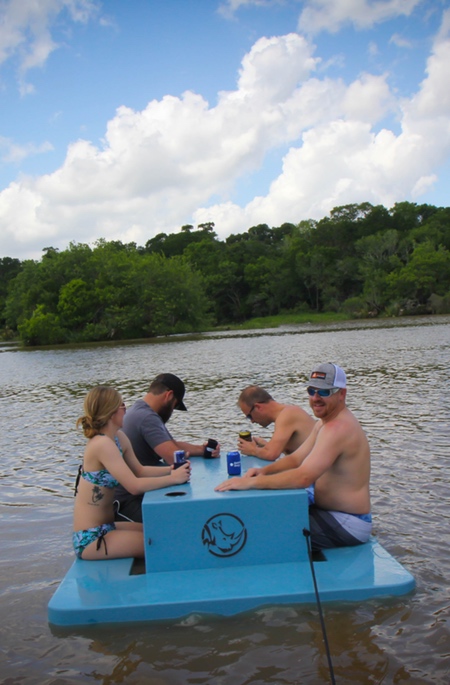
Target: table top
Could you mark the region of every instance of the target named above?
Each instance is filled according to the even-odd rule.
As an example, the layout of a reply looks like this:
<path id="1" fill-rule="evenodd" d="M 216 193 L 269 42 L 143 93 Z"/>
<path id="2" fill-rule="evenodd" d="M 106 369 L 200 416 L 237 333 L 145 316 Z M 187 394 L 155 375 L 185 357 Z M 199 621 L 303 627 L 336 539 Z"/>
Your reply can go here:
<path id="1" fill-rule="evenodd" d="M 290 490 L 258 490 L 217 492 L 213 489 L 219 484 L 230 477 L 227 472 L 227 462 L 226 453 L 222 453 L 220 457 L 211 459 L 205 459 L 201 457 L 194 457 L 190 459 L 192 469 L 190 482 L 185 484 L 172 486 L 168 488 L 155 490 L 145 493 L 143 504 L 179 502 L 213 500 L 222 498 L 255 497 L 268 496 L 274 498 L 282 496 L 289 492 L 297 492 L 299 498 L 307 497 L 306 491 L 302 489 Z M 251 467 L 263 467 L 269 464 L 270 462 L 256 458 L 241 455 L 242 475 Z"/>

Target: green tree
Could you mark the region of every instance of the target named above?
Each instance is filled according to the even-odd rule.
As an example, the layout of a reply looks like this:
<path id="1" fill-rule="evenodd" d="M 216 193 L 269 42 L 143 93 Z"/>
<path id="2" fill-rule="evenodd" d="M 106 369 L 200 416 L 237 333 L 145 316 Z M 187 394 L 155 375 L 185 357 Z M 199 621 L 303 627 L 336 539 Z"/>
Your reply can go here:
<path id="1" fill-rule="evenodd" d="M 431 242 L 425 242 L 416 246 L 408 263 L 397 271 L 388 275 L 387 280 L 392 299 L 397 299 L 403 304 L 412 301 L 424 306 L 433 293 L 442 296 L 450 291 L 450 252 L 441 246 L 437 250 Z"/>
<path id="2" fill-rule="evenodd" d="M 95 312 L 95 306 L 92 300 L 92 291 L 88 284 L 82 279 L 78 278 L 70 281 L 61 287 L 57 309 L 59 313 L 61 322 L 72 329 L 77 329 L 93 320 Z"/>
<path id="3" fill-rule="evenodd" d="M 179 233 L 173 233 L 168 235 L 164 233 L 159 234 L 147 242 L 145 248 L 146 252 L 163 254 L 167 257 L 179 256 L 183 255 L 188 246 L 194 243 L 200 242 L 205 239 L 208 235 L 215 236 L 213 221 L 198 225 L 198 230 L 194 231 L 191 225 L 183 225 Z"/>
<path id="4" fill-rule="evenodd" d="M 36 261 L 32 260 L 25 260 L 22 264 L 21 269 L 17 276 L 10 281 L 6 300 L 4 308 L 4 317 L 6 325 L 13 330 L 17 330 L 20 323 L 26 318 L 30 317 L 38 303 L 41 290 L 39 275 L 40 264 Z"/>
<path id="5" fill-rule="evenodd" d="M 256 261 L 249 264 L 245 267 L 245 278 L 250 288 L 248 299 L 251 309 L 251 316 L 264 316 L 278 314 L 283 308 L 285 301 L 286 291 L 289 281 L 289 273 L 288 266 L 282 256 L 273 257 L 261 256 Z"/>
<path id="6" fill-rule="evenodd" d="M 45 312 L 45 305 L 38 305 L 29 319 L 25 319 L 22 323 L 18 325 L 18 329 L 22 342 L 28 346 L 47 345 L 52 345 L 62 343 L 67 341 L 68 332 L 62 328 L 57 316 L 50 312 Z"/>
<path id="7" fill-rule="evenodd" d="M 208 310 L 209 303 L 203 288 L 201 276 L 193 270 L 187 260 L 182 257 L 175 257 L 168 259 L 160 255 L 149 255 L 140 262 L 136 275 L 136 303 L 134 309 L 136 313 L 136 321 L 140 320 L 141 335 L 150 336 L 196 331 L 209 324 Z"/>
<path id="8" fill-rule="evenodd" d="M 72 243 L 64 252 L 47 246 L 40 262 L 28 260 L 19 265 L 12 260 L 0 262 L 0 305 L 3 297 L 3 323 L 13 331 L 18 329 L 25 340 L 43 339 L 89 340 L 120 339 L 198 330 L 207 325 L 240 322 L 252 316 L 304 309 L 378 314 L 401 307 L 398 303 L 415 302 L 422 307 L 445 308 L 449 291 L 450 209 L 404 202 L 396 204 L 391 210 L 366 203 L 338 206 L 320 221 L 308 220 L 271 228 L 266 224 L 259 224 L 221 241 L 217 238 L 213 222 L 200 223 L 196 229 L 188 223 L 176 234 L 159 234 L 140 247 L 133 243 L 99 240 L 94 247 Z"/>
<path id="9" fill-rule="evenodd" d="M 6 324 L 6 320 L 5 307 L 9 288 L 11 281 L 13 281 L 19 273 L 22 267 L 20 260 L 7 257 L 0 258 L 0 327 L 4 327 Z"/>
<path id="10" fill-rule="evenodd" d="M 359 270 L 363 283 L 362 297 L 369 312 L 379 314 L 389 302 L 389 292 L 387 280 L 387 275 L 402 266 L 397 254 L 399 239 L 398 232 L 392 229 L 362 238 L 356 243 L 355 248 L 359 258 Z"/>

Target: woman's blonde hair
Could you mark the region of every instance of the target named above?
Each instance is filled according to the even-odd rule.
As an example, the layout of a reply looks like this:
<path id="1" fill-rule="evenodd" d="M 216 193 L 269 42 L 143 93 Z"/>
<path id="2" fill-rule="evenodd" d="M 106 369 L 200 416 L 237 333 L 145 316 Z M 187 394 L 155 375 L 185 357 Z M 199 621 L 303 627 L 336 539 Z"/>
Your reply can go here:
<path id="1" fill-rule="evenodd" d="M 77 429 L 81 424 L 85 437 L 91 438 L 100 433 L 101 429 L 106 425 L 113 414 L 118 410 L 122 403 L 122 398 L 118 391 L 109 386 L 104 386 L 100 385 L 91 389 L 86 396 L 84 402 L 84 415 L 78 419 L 76 424 Z"/>

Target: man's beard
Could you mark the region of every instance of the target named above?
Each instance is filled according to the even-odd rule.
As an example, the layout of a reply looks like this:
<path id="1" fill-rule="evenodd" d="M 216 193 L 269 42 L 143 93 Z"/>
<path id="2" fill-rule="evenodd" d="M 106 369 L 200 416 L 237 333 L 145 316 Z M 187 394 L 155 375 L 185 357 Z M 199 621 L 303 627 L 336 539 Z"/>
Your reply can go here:
<path id="1" fill-rule="evenodd" d="M 161 408 L 158 413 L 164 423 L 168 423 L 167 422 L 170 418 L 172 414 L 174 409 L 172 401 L 167 403 Z"/>

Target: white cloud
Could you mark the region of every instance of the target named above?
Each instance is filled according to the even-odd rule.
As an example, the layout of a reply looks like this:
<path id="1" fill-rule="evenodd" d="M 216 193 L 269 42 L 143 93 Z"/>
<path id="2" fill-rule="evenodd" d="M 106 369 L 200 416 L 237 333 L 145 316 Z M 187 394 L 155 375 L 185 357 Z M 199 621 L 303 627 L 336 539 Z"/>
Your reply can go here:
<path id="1" fill-rule="evenodd" d="M 305 39 L 297 34 L 289 34 L 283 37 L 262 38 L 257 41 L 248 55 L 243 58 L 238 85 L 239 97 L 246 97 L 258 94 L 265 100 L 282 101 L 287 98 L 301 80 L 305 79 L 314 70 L 319 60 L 311 56 L 311 48 Z"/>
<path id="2" fill-rule="evenodd" d="M 102 148 L 82 139 L 70 145 L 63 165 L 53 173 L 35 178 L 23 178 L 0 193 L 0 253 L 10 256 L 29 255 L 39 256 L 44 245 L 65 248 L 70 241 L 91 242 L 101 237 L 143 244 L 156 233 L 177 230 L 184 224 L 214 221 L 221 238 L 262 222 L 271 225 L 322 217 L 336 205 L 364 201 L 391 206 L 394 202 L 416 197 L 435 182 L 436 170 L 450 152 L 450 94 L 447 87 L 447 66 L 450 62 L 447 14 L 428 61 L 426 75 L 413 99 L 396 102 L 384 77 L 365 73 L 352 83 L 317 77 L 318 62 L 311 45 L 298 34 L 258 40 L 243 60 L 235 91 L 219 93 L 218 104 L 212 108 L 203 97 L 188 91 L 181 98 L 169 96 L 151 102 L 140 112 L 121 106 L 107 126 Z M 239 179 L 261 169 L 267 154 L 286 145 L 291 146 L 283 161 L 282 171 L 265 197 L 256 197 L 243 208 L 230 200 Z M 398 114 L 399 135 L 381 126 L 386 114 Z"/>
<path id="3" fill-rule="evenodd" d="M 28 157 L 48 152 L 54 149 L 52 144 L 50 142 L 46 141 L 40 145 L 36 145 L 32 143 L 29 143 L 25 145 L 17 145 L 10 139 L 0 136 L 0 157 L 3 162 L 10 163 L 17 163 Z"/>
<path id="4" fill-rule="evenodd" d="M 389 41 L 391 43 L 397 46 L 397 47 L 410 49 L 414 46 L 413 45 L 411 41 L 404 38 L 400 35 L 396 33 L 391 36 L 391 37 Z"/>
<path id="5" fill-rule="evenodd" d="M 284 161 L 283 172 L 273 184 L 267 197 L 255 199 L 245 210 L 254 217 L 252 223 L 261 223 L 266 216 L 265 222 L 274 225 L 279 224 L 279 206 L 283 207 L 284 220 L 296 223 L 305 218 L 321 218 L 334 207 L 352 202 L 368 201 L 378 205 L 380 201 L 387 206 L 392 206 L 397 199 L 406 197 L 421 171 L 410 164 L 414 151 L 408 148 L 414 145 L 414 139 L 404 142 L 385 129 L 374 135 L 369 124 L 357 121 L 336 120 L 323 126 L 312 129 L 303 135 L 303 147 L 291 149 Z"/>
<path id="6" fill-rule="evenodd" d="M 223 233 L 244 229 L 262 222 L 274 226 L 286 221 L 296 223 L 305 218 L 320 219 L 334 207 L 349 203 L 366 201 L 390 207 L 397 201 L 409 198 L 414 201 L 431 188 L 437 179 L 435 170 L 448 159 L 450 152 L 450 93 L 447 86 L 450 57 L 450 10 L 444 14 L 443 22 L 427 64 L 427 74 L 414 98 L 399 103 L 401 132 L 397 137 L 391 130 L 383 129 L 375 134 L 372 125 L 393 102 L 384 79 L 366 75 L 348 86 L 342 98 L 342 110 L 347 115 L 346 119 L 330 117 L 328 122 L 312 127 L 302 135 L 302 144 L 291 148 L 284 160 L 282 173 L 272 184 L 266 197 L 257 197 L 242 210 L 240 216 L 236 206 L 228 204 L 209 209 L 208 221 L 220 217 Z M 195 216 L 206 221 L 206 210 L 199 210 Z"/>
<path id="7" fill-rule="evenodd" d="M 388 111 L 394 109 L 396 105 L 392 94 L 386 81 L 386 75 L 382 76 L 375 76 L 365 73 L 347 87 L 344 98 L 343 107 L 346 118 L 359 121 L 375 123 L 381 120 Z"/>
<path id="8" fill-rule="evenodd" d="M 37 0 L 1 0 L 0 5 L 0 66 L 9 59 L 15 58 L 18 64 L 18 70 L 19 88 L 22 95 L 26 95 L 34 91 L 33 86 L 25 82 L 24 77 L 30 69 L 44 66 L 50 54 L 59 46 L 54 42 L 51 33 L 52 27 L 59 16 L 66 11 L 73 21 L 85 23 L 98 12 L 98 4 L 96 0 Z"/>
<path id="9" fill-rule="evenodd" d="M 218 12 L 225 18 L 232 18 L 238 10 L 242 7 L 256 6 L 257 7 L 272 6 L 270 5 L 282 4 L 284 0 L 224 0 L 219 6 Z"/>
<path id="10" fill-rule="evenodd" d="M 423 121 L 434 120 L 438 117 L 443 117 L 448 120 L 450 109 L 450 91 L 448 87 L 448 66 L 450 62 L 450 9 L 444 13 L 440 30 L 434 44 L 432 52 L 428 60 L 426 70 L 427 76 L 422 83 L 420 89 L 415 97 L 410 102 L 405 104 L 405 109 L 408 122 L 419 120 Z"/>
<path id="11" fill-rule="evenodd" d="M 376 24 L 398 16 L 404 15 L 408 16 L 422 0 L 306 0 L 299 19 L 299 30 L 308 34 L 314 34 L 324 30 L 335 33 L 347 24 L 352 24 L 359 29 L 366 29 Z"/>
<path id="12" fill-rule="evenodd" d="M 320 117 L 322 97 L 328 99 L 331 108 L 337 99 L 336 88 L 308 78 L 315 66 L 309 44 L 298 34 L 259 40 L 243 60 L 237 91 L 219 93 L 218 105 L 212 109 L 200 95 L 187 92 L 180 98 L 169 96 L 150 102 L 141 113 L 122 106 L 108 124 L 103 147 L 99 148 L 84 140 L 79 140 L 69 147 L 64 164 L 56 172 L 37 178 L 24 178 L 0 194 L 0 225 L 5 246 L 10 241 L 27 242 L 30 250 L 42 247 L 42 236 L 53 237 L 56 246 L 66 246 L 75 234 L 80 241 L 89 241 L 99 237 L 146 240 L 155 232 L 173 230 L 181 226 L 192 213 L 213 195 L 226 196 L 239 176 L 260 166 L 267 151 L 298 136 L 302 130 Z M 34 227 L 35 245 L 30 244 L 30 226 Z M 305 98 L 302 103 L 301 91 L 304 85 Z"/>
<path id="13" fill-rule="evenodd" d="M 303 6 L 299 20 L 298 30 L 307 34 L 314 34 L 324 30 L 335 33 L 346 24 L 352 24 L 359 29 L 366 29 L 376 24 L 398 16 L 409 15 L 423 0 L 302 0 L 298 3 Z M 286 0 L 224 0 L 219 7 L 219 13 L 226 18 L 233 18 L 241 8 L 252 6 L 261 7 L 282 4 Z"/>

